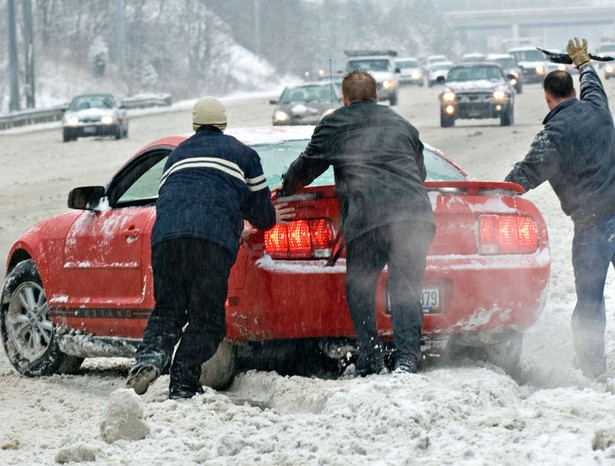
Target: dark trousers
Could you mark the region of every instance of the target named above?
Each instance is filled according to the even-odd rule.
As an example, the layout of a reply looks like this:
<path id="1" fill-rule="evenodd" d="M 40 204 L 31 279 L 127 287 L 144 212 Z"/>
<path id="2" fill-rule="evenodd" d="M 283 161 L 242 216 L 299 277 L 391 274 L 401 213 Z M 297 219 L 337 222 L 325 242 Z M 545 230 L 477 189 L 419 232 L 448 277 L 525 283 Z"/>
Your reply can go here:
<path id="1" fill-rule="evenodd" d="M 388 286 L 395 346 L 399 356 L 408 357 L 418 364 L 421 354 L 420 343 L 422 330 L 423 314 L 421 302 L 423 281 L 427 252 L 435 232 L 434 226 L 429 223 L 417 221 L 405 221 L 386 225 L 374 229 L 347 243 L 346 266 L 347 266 L 346 287 L 347 300 L 358 342 L 360 352 L 368 356 L 381 351 L 381 345 L 377 332 L 375 309 L 377 279 L 386 264 L 388 269 Z"/>
<path id="2" fill-rule="evenodd" d="M 171 386 L 197 387 L 202 363 L 211 358 L 226 334 L 225 311 L 224 305 L 227 295 L 229 274 L 235 258 L 231 252 L 216 243 L 201 239 L 181 238 L 159 243 L 152 248 L 152 263 L 154 286 L 155 307 L 151 314 L 136 356 L 136 363 L 153 364 L 162 371 L 170 366 Z M 173 350 L 179 341 L 178 347 L 173 358 Z"/>
<path id="3" fill-rule="evenodd" d="M 575 228 L 572 249 L 572 257 L 575 279 L 577 302 L 572 317 L 572 331 L 577 359 L 579 365 L 587 375 L 594 376 L 606 373 L 605 340 L 606 314 L 604 292 L 606 278 L 610 264 L 615 265 L 615 214 L 599 224 L 588 228 Z"/>

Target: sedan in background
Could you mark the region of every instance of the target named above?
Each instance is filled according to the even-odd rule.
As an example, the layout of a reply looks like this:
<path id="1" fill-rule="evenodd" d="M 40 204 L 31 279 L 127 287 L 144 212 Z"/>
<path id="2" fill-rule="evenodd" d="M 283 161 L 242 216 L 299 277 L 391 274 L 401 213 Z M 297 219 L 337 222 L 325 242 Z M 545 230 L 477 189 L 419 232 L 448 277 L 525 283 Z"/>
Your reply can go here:
<path id="1" fill-rule="evenodd" d="M 441 62 L 437 62 L 427 66 L 427 76 L 428 86 L 432 87 L 437 84 L 441 84 L 445 82 L 448 72 L 453 65 L 453 63 L 449 61 L 443 61 Z"/>
<path id="2" fill-rule="evenodd" d="M 495 62 L 500 65 L 509 79 L 517 94 L 521 94 L 523 91 L 523 73 L 520 67 L 518 66 L 514 56 L 507 54 L 489 54 L 487 57 L 487 61 Z"/>
<path id="3" fill-rule="evenodd" d="M 68 197 L 69 212 L 40 222 L 21 235 L 11 247 L 6 263 L 6 277 L 0 301 L 0 332 L 6 356 L 18 372 L 29 377 L 76 372 L 85 357 L 133 357 L 154 304 L 150 242 L 160 178 L 169 154 L 186 136 L 160 138 L 139 150 L 105 185 L 73 188 Z M 470 180 L 466 172 L 433 147 L 425 146 L 424 155 L 428 174 L 426 183 L 435 216 L 436 234 L 429 251 L 423 285 L 424 355 L 439 351 L 480 356 L 514 374 L 519 365 L 524 331 L 536 323 L 545 303 L 551 267 L 546 223 L 532 202 L 518 195 L 524 190 L 514 183 Z M 242 243 L 229 278 L 226 305 L 227 335 L 214 357 L 203 366 L 201 382 L 216 389 L 229 385 L 239 367 L 297 373 L 311 361 L 319 361 L 318 368 L 348 364 L 357 356 L 356 340 L 345 294 L 346 255 L 331 261 L 339 231 L 339 206 L 331 167 L 310 185 L 283 200 L 296 209 L 296 218 L 289 224 L 279 224 L 266 232 L 259 231 Z M 305 149 L 314 127 L 271 127 L 227 130 L 259 153 L 270 188 L 279 184 L 290 163 Z M 377 326 L 391 360 L 394 355 L 386 269 L 378 280 L 376 308 Z"/>
<path id="4" fill-rule="evenodd" d="M 400 58 L 395 60 L 395 65 L 400 71 L 398 80 L 400 84 L 412 84 L 420 86 L 424 86 L 424 70 L 417 58 L 407 57 L 409 58 Z"/>
<path id="5" fill-rule="evenodd" d="M 74 97 L 66 109 L 62 119 L 63 142 L 68 142 L 79 137 L 102 136 L 112 136 L 119 140 L 128 136 L 128 119 L 126 109 L 122 104 L 120 99 L 112 94 L 85 94 Z"/>
<path id="6" fill-rule="evenodd" d="M 285 88 L 278 100 L 271 100 L 269 104 L 276 105 L 272 118 L 272 122 L 274 126 L 290 125 L 316 125 L 323 117 L 342 105 L 341 94 L 341 86 L 338 80 L 332 81 L 323 80 L 321 81 L 302 84 Z"/>

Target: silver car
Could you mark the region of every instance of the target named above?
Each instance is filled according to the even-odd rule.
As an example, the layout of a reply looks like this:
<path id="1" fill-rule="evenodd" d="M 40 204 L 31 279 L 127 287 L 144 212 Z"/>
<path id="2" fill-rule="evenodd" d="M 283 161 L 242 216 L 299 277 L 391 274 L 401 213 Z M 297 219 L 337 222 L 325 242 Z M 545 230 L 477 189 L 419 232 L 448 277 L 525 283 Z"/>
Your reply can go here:
<path id="1" fill-rule="evenodd" d="M 119 140 L 128 136 L 128 119 L 126 109 L 122 104 L 120 99 L 112 94 L 100 94 L 85 94 L 74 97 L 65 111 L 62 121 L 63 141 L 68 142 L 79 137 L 102 136 L 112 136 Z"/>

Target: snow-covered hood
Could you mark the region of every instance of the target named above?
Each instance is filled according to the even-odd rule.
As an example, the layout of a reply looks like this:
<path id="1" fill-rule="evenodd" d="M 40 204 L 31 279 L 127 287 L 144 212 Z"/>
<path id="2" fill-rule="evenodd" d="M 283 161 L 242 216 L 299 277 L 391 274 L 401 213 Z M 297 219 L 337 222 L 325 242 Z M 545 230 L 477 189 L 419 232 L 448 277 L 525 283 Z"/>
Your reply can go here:
<path id="1" fill-rule="evenodd" d="M 75 111 L 67 111 L 65 114 L 66 117 L 71 116 L 75 116 L 81 120 L 98 120 L 103 117 L 106 116 L 116 117 L 118 114 L 118 110 L 113 108 L 109 109 L 103 108 L 91 108 Z"/>
<path id="2" fill-rule="evenodd" d="M 519 61 L 518 63 L 519 67 L 524 68 L 535 68 L 538 66 L 545 66 L 545 61 Z"/>
<path id="3" fill-rule="evenodd" d="M 377 83 L 380 83 L 386 80 L 395 80 L 395 78 L 394 74 L 388 71 L 370 71 L 370 74 L 373 76 Z"/>
<path id="4" fill-rule="evenodd" d="M 502 87 L 503 91 L 506 87 L 505 83 L 501 81 L 479 80 L 477 81 L 449 82 L 446 83 L 447 89 L 453 92 L 460 92 L 483 91 L 492 91 Z"/>

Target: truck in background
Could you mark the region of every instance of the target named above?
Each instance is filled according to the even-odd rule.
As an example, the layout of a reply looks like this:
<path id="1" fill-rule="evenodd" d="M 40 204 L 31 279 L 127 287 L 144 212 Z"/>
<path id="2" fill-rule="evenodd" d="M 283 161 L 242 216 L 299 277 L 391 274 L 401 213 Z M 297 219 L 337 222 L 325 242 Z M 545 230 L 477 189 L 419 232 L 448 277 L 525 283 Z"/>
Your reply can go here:
<path id="1" fill-rule="evenodd" d="M 397 52 L 393 50 L 346 50 L 345 53 L 347 57 L 345 72 L 349 72 L 355 70 L 359 70 L 368 72 L 373 76 L 376 81 L 380 101 L 384 101 L 388 100 L 391 106 L 398 104 L 399 80 L 400 69 L 395 66 L 395 59 Z"/>

